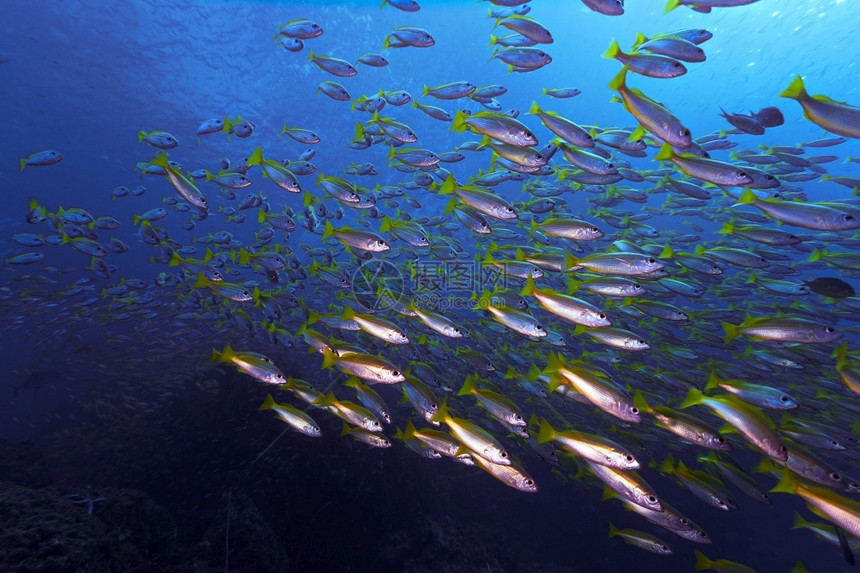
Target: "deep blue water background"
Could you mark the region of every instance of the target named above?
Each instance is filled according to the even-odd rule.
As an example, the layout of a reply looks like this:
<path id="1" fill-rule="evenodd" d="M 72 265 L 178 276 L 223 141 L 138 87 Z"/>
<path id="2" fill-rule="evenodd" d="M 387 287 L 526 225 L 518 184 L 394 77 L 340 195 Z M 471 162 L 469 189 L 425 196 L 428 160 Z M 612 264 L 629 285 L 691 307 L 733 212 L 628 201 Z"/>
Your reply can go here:
<path id="1" fill-rule="evenodd" d="M 488 60 L 492 22 L 485 17 L 489 3 L 421 1 L 422 11 L 412 15 L 369 2 L 56 2 L 7 0 L 0 39 L 0 102 L 5 120 L 0 135 L 0 227 L 5 236 L 33 230 L 23 221 L 30 196 L 49 208 L 80 207 L 124 222 L 116 234 L 133 248 L 110 259 L 120 277 L 150 280 L 165 267 L 149 264 L 150 250 L 138 241 L 130 220 L 173 192 L 162 178 L 139 178 L 133 165 L 151 158 L 151 150 L 137 142 L 137 130 L 166 129 L 182 143 L 171 155 L 188 169 L 215 168 L 222 155 L 238 160 L 260 145 L 275 156 L 294 157 L 306 147 L 276 134 L 284 124 L 312 129 L 323 137 L 313 163 L 324 173 L 338 174 L 352 162 L 372 161 L 382 173 L 362 184 L 394 184 L 404 177 L 385 167 L 385 147 L 355 153 L 345 148 L 361 115 L 314 91 L 323 80 L 339 80 L 354 96 L 401 88 L 418 97 L 423 87 L 458 80 L 506 85 L 503 107 L 527 111 L 533 100 L 582 124 L 631 126 L 634 122 L 606 87 L 620 64 L 600 57 L 614 37 L 627 49 L 639 30 L 649 36 L 682 28 L 707 28 L 715 37 L 703 45 L 708 62 L 687 65 L 688 74 L 668 81 L 631 77 L 629 82 L 672 109 L 697 136 L 729 127 L 718 115 L 720 108 L 740 112 L 777 104 L 787 123 L 761 137 L 735 136 L 741 148 L 764 144 L 790 145 L 822 136 L 822 130 L 802 118 L 798 104 L 777 97 L 796 73 L 804 76 L 809 90 L 860 105 L 858 14 L 856 1 L 764 0 L 751 6 L 699 14 L 683 8 L 663 16 L 663 1 L 629 0 L 624 17 L 611 18 L 589 11 L 579 2 L 535 0 L 530 15 L 553 31 L 552 64 L 531 74 L 506 74 L 502 62 Z M 282 428 L 255 410 L 265 393 L 245 378 L 207 365 L 208 349 L 234 339 L 218 322 L 94 325 L 63 291 L 86 272 L 86 258 L 68 250 L 43 248 L 48 257 L 37 266 L 63 270 L 44 272 L 58 283 L 38 286 L 18 278 L 35 268 L 4 268 L 0 279 L 9 292 L 35 291 L 3 309 L 0 436 L 12 440 L 33 439 L 44 448 L 55 485 L 73 493 L 83 488 L 130 488 L 144 491 L 179 520 L 179 537 L 225 519 L 226 492 L 251 499 L 284 550 L 290 570 L 400 570 L 451 558 L 440 553 L 463 551 L 463 563 L 487 562 L 489 570 L 531 570 L 538 561 L 566 570 L 691 570 L 694 548 L 667 532 L 658 533 L 675 547 L 676 556 L 663 559 L 606 538 L 609 520 L 620 527 L 649 528 L 614 502 L 601 502 L 594 487 L 559 482 L 535 459 L 527 465 L 542 489 L 538 495 L 519 494 L 473 469 L 421 459 L 400 447 L 375 452 L 338 437 L 332 420 L 324 439 L 311 443 L 289 434 L 262 460 L 253 461 Z M 741 512 L 715 512 L 651 471 L 642 473 L 659 488 L 674 492 L 670 502 L 707 529 L 715 543 L 703 548 L 708 557 L 733 559 L 763 571 L 787 571 L 799 558 L 813 571 L 834 571 L 846 566 L 835 550 L 804 531 L 788 531 L 797 500 L 781 495 L 771 509 L 741 498 Z M 306 61 L 309 50 L 354 61 L 360 54 L 379 51 L 386 34 L 398 24 L 425 27 L 437 38 L 434 48 L 390 50 L 388 68 L 360 67 L 357 77 L 336 79 Z M 385 109 L 414 128 L 422 146 L 441 152 L 469 139 L 413 108 Z M 271 42 L 279 24 L 295 18 L 316 20 L 326 32 L 295 55 Z M 195 129 L 202 119 L 239 115 L 254 121 L 258 131 L 246 141 L 212 134 L 195 145 Z M 226 228 L 249 241 L 255 225 L 231 226 L 215 215 L 190 232 L 180 230 L 185 216 L 173 212 L 163 222 L 181 243 Z M 319 363 L 300 348 L 280 356 L 283 370 L 315 380 Z M 59 165 L 18 171 L 17 158 L 49 147 L 65 154 Z M 44 371 L 48 386 L 14 395 L 6 386 L 21 384 L 27 372 Z M 830 182 L 804 186 L 811 200 L 846 196 L 844 188 Z M 551 100 L 540 88 L 577 87 L 583 94 L 571 100 Z M 451 169 L 463 178 L 486 165 L 486 156 L 472 157 Z M 300 205 L 299 197 L 284 197 L 266 181 L 259 184 L 275 205 Z M 147 186 L 144 196 L 110 199 L 114 186 Z M 534 116 L 521 116 L 545 144 L 550 138 Z M 832 174 L 858 176 L 857 163 L 827 167 Z M 438 213 L 446 201 L 422 197 L 425 215 Z M 442 524 L 454 542 L 427 533 L 428 522 Z M 222 548 L 211 549 L 207 565 L 223 569 Z M 4 259 L 26 249 L 4 241 L 0 253 Z M 837 148 L 840 155 L 860 155 L 856 140 Z M 271 566 L 242 554 L 246 570 Z M 506 196 L 514 202 L 527 196 L 509 183 Z M 659 228 L 682 227 L 681 222 L 662 216 Z M 841 469 L 858 474 L 856 463 L 846 456 Z M 456 106 L 421 97 L 420 101 L 454 110 Z M 646 160 L 634 164 L 645 170 L 657 165 Z"/>

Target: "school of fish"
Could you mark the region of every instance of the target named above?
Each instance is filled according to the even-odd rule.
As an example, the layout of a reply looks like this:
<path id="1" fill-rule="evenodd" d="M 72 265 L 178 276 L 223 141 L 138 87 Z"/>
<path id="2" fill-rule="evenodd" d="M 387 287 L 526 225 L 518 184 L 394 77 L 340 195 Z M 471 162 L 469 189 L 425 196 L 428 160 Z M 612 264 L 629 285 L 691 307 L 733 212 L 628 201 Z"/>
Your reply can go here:
<path id="1" fill-rule="evenodd" d="M 670 505 L 675 483 L 718 511 L 737 511 L 740 497 L 770 505 L 770 491 L 795 495 L 823 522 L 797 516 L 796 524 L 835 546 L 850 563 L 860 552 L 860 479 L 836 468 L 856 468 L 860 380 L 860 301 L 851 285 L 860 270 L 860 178 L 843 175 L 838 161 L 859 162 L 842 151 L 860 136 L 860 108 L 814 93 L 816 80 L 797 76 L 770 107 L 749 114 L 722 112 L 728 124 L 718 133 L 693 134 L 669 107 L 647 96 L 649 82 L 670 80 L 706 64 L 708 29 L 674 30 L 650 38 L 608 39 L 604 65 L 619 68 L 607 91 L 629 114 L 629 126 L 597 126 L 587 109 L 566 115 L 552 110 L 553 102 L 578 96 L 577 88 L 542 88 L 530 109 L 504 109 L 504 85 L 478 86 L 463 79 L 411 93 L 383 84 L 375 94 L 351 94 L 348 77 L 391 65 L 389 54 L 435 46 L 417 0 L 383 0 L 383 10 L 401 10 L 406 23 L 379 40 L 382 53 L 354 54 L 349 61 L 312 50 L 314 39 L 329 31 L 324 24 L 297 17 L 275 29 L 275 48 L 318 68 L 313 90 L 352 109 L 356 130 L 344 150 L 386 149 L 388 164 L 345 162 L 340 173 L 316 171 L 313 146 L 326 136 L 296 118 L 279 133 L 308 148 L 299 156 L 283 158 L 262 141 L 247 158 L 217 159 L 207 167 L 180 164 L 181 149 L 195 142 L 162 129 L 140 132 L 139 175 L 148 186 L 116 187 L 106 202 L 65 208 L 41 203 L 35 190 L 25 216 L 33 231 L 9 237 L 21 250 L 4 261 L 6 281 L 39 283 L 52 269 L 39 269 L 50 250 L 86 264 L 91 276 L 64 286 L 65 307 L 51 322 L 89 316 L 98 323 L 134 323 L 138 332 L 157 332 L 175 322 L 214 321 L 236 339 L 216 349 L 189 338 L 186 353 L 235 368 L 261 385 L 261 404 L 306 440 L 341 426 L 343 433 L 373 448 L 406 447 L 425 459 L 452 458 L 525 493 L 540 491 L 527 468 L 548 462 L 559 476 L 577 476 L 639 515 L 646 530 L 610 528 L 610 536 L 661 556 L 672 554 L 667 532 L 699 545 L 710 543 L 706 524 L 695 524 Z M 551 64 L 552 26 L 531 17 L 529 0 L 490 0 L 492 66 L 523 74 Z M 820 139 L 736 150 L 735 134 L 778 136 L 783 119 L 778 107 L 800 104 L 805 118 L 825 131 Z M 196 138 L 254 139 L 255 117 L 200 118 Z M 424 114 L 460 140 L 450 149 L 427 149 L 409 122 Z M 122 222 L 109 215 L 112 201 L 131 201 L 142 194 L 164 193 L 161 203 Z M 150 255 L 151 280 L 123 277 L 120 258 L 131 248 Z M 757 0 L 669 0 L 667 12 L 683 6 L 701 13 L 751 4 Z M 21 156 L 20 176 L 61 163 L 62 152 L 50 149 Z M 6 288 L 3 303 L 50 304 L 46 291 Z M 744 572 L 750 567 L 697 553 L 696 569 Z M 581 0 L 590 9 L 608 16 L 623 16 L 623 0 Z M 815 184 L 829 180 L 845 190 L 840 200 L 816 201 Z M 321 373 L 305 381 L 280 365 L 285 355 Z M 669 478 L 654 486 L 636 472 L 647 465 Z M 663 460 L 648 456 L 649 447 L 660 444 L 674 452 Z M 689 232 L 659 226 L 663 216 L 682 222 Z M 756 454 L 758 466 L 734 460 L 738 450 Z M 393 174 L 398 184 L 378 185 L 380 172 Z M 401 400 L 411 406 L 409 416 L 391 406 Z"/>

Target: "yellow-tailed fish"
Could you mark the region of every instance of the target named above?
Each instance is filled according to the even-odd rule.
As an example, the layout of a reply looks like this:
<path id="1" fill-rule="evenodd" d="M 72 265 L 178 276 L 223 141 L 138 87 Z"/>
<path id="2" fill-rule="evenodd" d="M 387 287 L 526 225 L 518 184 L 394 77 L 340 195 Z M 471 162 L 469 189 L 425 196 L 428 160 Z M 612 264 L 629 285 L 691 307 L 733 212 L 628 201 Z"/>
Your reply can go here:
<path id="1" fill-rule="evenodd" d="M 473 395 L 476 399 L 492 416 L 513 426 L 526 426 L 526 421 L 519 407 L 510 399 L 502 395 L 487 389 L 476 387 L 474 376 L 467 376 L 463 385 L 457 393 L 458 396 Z"/>
<path id="2" fill-rule="evenodd" d="M 495 437 L 479 426 L 463 418 L 457 418 L 450 415 L 444 400 L 433 420 L 447 425 L 451 434 L 469 450 L 493 464 L 508 465 L 512 464 L 508 453 Z"/>
<path id="3" fill-rule="evenodd" d="M 566 363 L 558 354 L 552 353 L 550 357 L 545 371 L 556 378 L 550 386 L 553 390 L 560 384 L 565 384 L 570 386 L 580 393 L 597 407 L 608 413 L 625 421 L 635 423 L 642 422 L 639 410 L 625 394 L 614 383 L 607 375 L 587 367 L 583 364 L 575 363 Z"/>
<path id="4" fill-rule="evenodd" d="M 610 523 L 609 538 L 619 537 L 627 543 L 634 546 L 659 555 L 671 555 L 673 552 L 669 545 L 655 536 L 649 533 L 629 528 L 620 530 Z"/>
<path id="5" fill-rule="evenodd" d="M 810 96 L 807 92 L 801 77 L 797 75 L 787 89 L 780 93 L 780 96 L 796 100 L 802 107 L 804 111 L 804 117 L 828 131 L 848 137 L 860 138 L 860 108 L 848 104 L 844 102 L 839 102 L 822 95 Z"/>
<path id="6" fill-rule="evenodd" d="M 603 311 L 587 302 L 577 298 L 547 289 L 536 288 L 533 277 L 529 277 L 521 292 L 522 296 L 532 296 L 548 311 L 572 323 L 592 327 L 606 327 L 612 324 Z"/>
<path id="7" fill-rule="evenodd" d="M 854 499 L 844 497 L 826 488 L 804 484 L 796 479 L 790 471 L 784 471 L 781 480 L 769 491 L 794 494 L 802 498 L 813 510 L 818 515 L 840 527 L 855 537 L 860 537 L 860 503 Z"/>
<path id="8" fill-rule="evenodd" d="M 778 461 L 786 461 L 788 457 L 786 448 L 775 432 L 773 423 L 756 408 L 731 395 L 722 395 L 714 397 L 705 396 L 702 392 L 695 388 L 691 388 L 680 408 L 684 409 L 695 405 L 704 405 L 711 409 L 714 413 L 736 429 L 753 445 L 768 456 Z"/>
<path id="9" fill-rule="evenodd" d="M 575 430 L 556 430 L 546 419 L 540 419 L 540 429 L 537 438 L 538 443 L 544 443 L 553 440 L 569 451 L 589 461 L 622 470 L 635 470 L 641 467 L 638 461 L 631 452 L 617 443 L 605 437 Z"/>
<path id="10" fill-rule="evenodd" d="M 301 433 L 313 437 L 321 437 L 321 431 L 318 425 L 307 413 L 300 410 L 289 404 L 282 404 L 276 403 L 271 394 L 267 394 L 265 401 L 259 408 L 261 410 L 274 410 L 279 417 L 291 427 Z"/>
<path id="11" fill-rule="evenodd" d="M 329 368 L 336 365 L 342 371 L 373 383 L 386 384 L 394 384 L 402 382 L 405 378 L 402 372 L 395 366 L 380 356 L 362 353 L 345 353 L 341 352 L 337 355 L 327 348 L 323 348 L 324 357 L 323 368 Z"/>

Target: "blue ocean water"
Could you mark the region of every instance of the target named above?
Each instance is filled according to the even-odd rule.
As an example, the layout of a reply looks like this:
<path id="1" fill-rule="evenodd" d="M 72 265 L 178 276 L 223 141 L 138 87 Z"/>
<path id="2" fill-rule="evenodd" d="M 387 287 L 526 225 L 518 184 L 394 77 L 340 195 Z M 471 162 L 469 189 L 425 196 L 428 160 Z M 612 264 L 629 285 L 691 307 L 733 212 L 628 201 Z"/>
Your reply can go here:
<path id="1" fill-rule="evenodd" d="M 508 88 L 497 100 L 536 133 L 541 149 L 554 137 L 530 111 L 533 101 L 584 126 L 633 128 L 638 124 L 607 87 L 622 65 L 601 56 L 615 37 L 626 51 L 636 38 L 690 28 L 706 28 L 714 37 L 701 45 L 708 58 L 675 79 L 656 79 L 628 74 L 627 82 L 670 109 L 697 138 L 731 129 L 719 111 L 743 113 L 777 105 L 786 121 L 760 135 L 728 134 L 735 148 L 710 152 L 713 158 L 732 162 L 729 151 L 791 146 L 829 136 L 780 93 L 800 74 L 810 92 L 860 106 L 856 4 L 838 0 L 763 1 L 704 14 L 682 7 L 663 15 L 664 2 L 628 0 L 623 17 L 605 17 L 577 1 L 533 0 L 529 15 L 552 32 L 551 64 L 527 73 L 510 73 L 488 44 L 508 31 L 486 16 L 491 3 L 420 0 L 421 10 L 412 14 L 373 2 L 32 2 L 9 0 L 0 48 L 3 109 L 0 216 L 3 231 L 0 303 L 4 357 L 0 428 L 4 440 L 5 538 L 0 544 L 7 570 L 532 571 L 692 570 L 697 548 L 712 559 L 732 559 L 760 571 L 789 571 L 799 559 L 813 572 L 848 569 L 838 549 L 805 530 L 791 530 L 794 511 L 820 522 L 795 496 L 775 493 L 770 507 L 733 492 L 739 511 L 718 512 L 648 465 L 671 453 L 692 467 L 708 450 L 684 443 L 649 420 L 631 425 L 564 397 L 536 398 L 502 374 L 546 367 L 550 351 L 610 370 L 621 386 L 677 408 L 687 392 L 650 376 L 666 372 L 702 389 L 711 369 L 789 391 L 802 405 L 791 414 L 846 443 L 848 450 L 815 452 L 830 468 L 857 478 L 857 396 L 841 384 L 830 356 L 837 343 L 790 347 L 804 370 L 754 368 L 751 359 L 772 347 L 753 340 L 724 345 L 721 322 L 786 312 L 836 322 L 850 353 L 857 350 L 857 306 L 812 295 L 788 298 L 747 283 L 751 269 L 729 265 L 719 281 L 671 267 L 669 275 L 706 288 L 705 298 L 658 297 L 689 312 L 692 324 L 673 326 L 628 315 L 618 300 L 582 295 L 652 344 L 648 353 L 632 355 L 599 346 L 530 300 L 529 312 L 566 337 L 564 349 L 528 340 L 471 309 L 470 296 L 500 281 L 481 264 L 494 239 L 502 247 L 576 246 L 531 235 L 524 203 L 533 199 L 532 188 L 557 182 L 556 174 L 506 181 L 494 190 L 521 212 L 517 223 L 490 220 L 495 233 L 486 238 L 466 230 L 448 210 L 450 197 L 407 185 L 416 176 L 389 165 L 389 144 L 351 150 L 358 122 L 367 127 L 372 116 L 317 92 L 321 81 L 341 82 L 353 99 L 401 89 L 423 104 L 476 113 L 484 108 L 470 99 L 438 100 L 423 94 L 424 87 L 460 81 Z M 411 293 L 420 295 L 415 264 L 454 273 L 451 263 L 379 230 L 383 214 L 398 220 L 427 218 L 431 244 L 456 246 L 461 267 L 476 269 L 467 283 L 446 290 L 442 312 L 469 331 L 469 339 L 448 339 L 387 308 L 382 316 L 403 326 L 413 342 L 407 350 L 377 343 L 368 335 L 311 325 L 316 330 L 384 356 L 403 370 L 414 361 L 430 362 L 455 392 L 475 367 L 462 351 L 481 353 L 497 370 L 481 375 L 530 414 L 612 438 L 637 452 L 644 476 L 659 495 L 706 530 L 713 544 L 697 546 L 639 518 L 615 500 L 600 501 L 602 484 L 573 459 L 554 467 L 493 422 L 471 397 L 448 396 L 453 409 L 498 437 L 539 486 L 537 495 L 515 491 L 474 467 L 418 457 L 393 436 L 410 420 L 428 426 L 396 389 L 375 385 L 392 410 L 388 449 L 372 449 L 340 434 L 342 422 L 327 412 L 310 408 L 324 435 L 318 440 L 289 431 L 271 412 L 257 411 L 266 394 L 300 407 L 301 400 L 209 359 L 212 347 L 264 353 L 288 375 L 357 402 L 335 369 L 325 369 L 299 332 L 310 310 L 325 315 L 365 301 L 352 289 L 337 290 L 310 268 L 329 264 L 355 282 L 359 259 L 322 237 L 323 205 L 332 224 L 379 232 L 392 246 L 377 256 Z M 584 253 L 605 251 L 615 239 L 684 251 L 720 245 L 787 254 L 787 261 L 771 260 L 785 272 L 757 275 L 786 281 L 836 276 L 858 287 L 856 271 L 807 261 L 810 251 L 726 239 L 716 232 L 733 216 L 732 200 L 716 188 L 696 219 L 660 190 L 654 144 L 643 159 L 611 153 L 647 180 L 616 185 L 650 193 L 647 202 L 596 203 L 613 192 L 609 185 L 566 191 L 556 199 L 564 212 L 600 226 L 607 236 L 582 246 Z M 198 179 L 211 208 L 205 220 L 162 199 L 179 197 L 166 179 L 134 170 L 159 150 L 138 140 L 138 131 L 168 130 L 180 143 L 167 154 L 188 172 L 204 168 L 215 173 L 224 157 L 237 167 L 260 146 L 265 158 L 293 160 L 312 146 L 315 173 L 298 178 L 319 223 L 307 215 L 305 194 L 288 194 L 251 168 L 252 186 L 230 195 Z M 18 233 L 56 235 L 55 221 L 27 223 L 31 199 L 52 216 L 72 207 L 120 221 L 118 230 L 94 230 L 103 246 L 113 236 L 129 250 L 91 258 L 66 244 L 26 247 L 10 239 Z M 184 258 L 202 258 L 208 246 L 228 279 L 280 301 L 282 316 L 273 321 L 259 305 L 225 300 L 208 288 L 192 288 L 197 274 L 166 263 L 179 247 Z M 480 139 L 409 107 L 388 105 L 379 114 L 405 123 L 419 136 L 416 145 L 441 153 Z M 818 166 L 834 177 L 860 177 L 856 138 L 832 147 L 804 147 L 805 156 L 836 155 Z M 319 173 L 345 178 L 376 199 L 376 211 L 354 209 L 326 196 L 316 180 Z M 816 179 L 782 185 L 790 199 L 857 202 L 850 187 Z M 310 51 L 355 62 L 362 53 L 382 52 L 390 63 L 381 69 L 358 64 L 355 77 L 335 78 L 308 61 Z M 269 251 L 276 242 L 297 266 L 273 281 L 257 266 L 238 263 L 239 247 Z M 823 232 L 778 225 L 770 218 L 762 226 L 790 230 L 824 252 L 858 252 L 854 232 Z M 649 531 L 672 545 L 675 556 L 656 556 L 606 536 L 610 524 Z M 294 54 L 276 43 L 279 26 L 296 19 L 310 19 L 325 30 Z M 297 228 L 265 247 L 257 238 L 259 206 L 277 214 L 289 209 Z M 433 34 L 435 46 L 382 49 L 386 36 L 397 26 L 418 26 Z M 240 116 L 255 124 L 251 137 L 195 133 L 202 120 Z M 763 455 L 730 433 L 735 458 L 765 492 L 778 478 L 752 471 Z M 490 152 L 464 151 L 465 161 L 445 165 L 461 183 L 491 168 Z M 157 246 L 144 242 L 132 218 L 162 206 L 169 214 L 151 223 L 174 242 Z M 645 223 L 660 232 L 655 239 L 610 226 L 613 214 Z M 64 156 L 56 165 L 19 168 L 18 159 L 51 148 Z M 280 133 L 285 125 L 313 130 L 322 141 L 309 147 Z M 568 87 L 582 92 L 571 99 L 552 99 L 541 90 Z M 378 175 L 344 174 L 351 164 L 373 163 Z M 45 255 L 33 264 L 13 264 L 9 259 L 31 250 Z M 383 196 L 376 186 L 400 186 L 410 199 Z M 703 229 L 694 244 L 672 242 L 691 231 L 691 222 Z M 723 422 L 698 406 L 690 410 L 719 430 Z M 564 291 L 566 280 L 551 272 L 543 284 Z M 262 205 L 239 211 L 248 195 L 259 195 Z M 120 185 L 143 194 L 112 197 Z M 226 230 L 234 242 L 210 242 Z M 549 164 L 566 166 L 561 152 Z"/>

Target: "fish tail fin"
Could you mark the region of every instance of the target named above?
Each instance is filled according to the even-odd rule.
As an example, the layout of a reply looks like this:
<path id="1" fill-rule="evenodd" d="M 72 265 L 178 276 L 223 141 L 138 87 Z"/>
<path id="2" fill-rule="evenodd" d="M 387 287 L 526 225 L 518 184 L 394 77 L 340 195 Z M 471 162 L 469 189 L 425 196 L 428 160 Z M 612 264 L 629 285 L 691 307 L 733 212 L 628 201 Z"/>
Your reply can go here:
<path id="1" fill-rule="evenodd" d="M 770 459 L 764 456 L 759 462 L 753 469 L 756 473 L 770 473 L 778 471 L 777 465 Z"/>
<path id="2" fill-rule="evenodd" d="M 258 165 L 262 164 L 263 160 L 262 150 L 261 146 L 258 146 L 247 160 L 247 165 Z"/>
<path id="3" fill-rule="evenodd" d="M 430 421 L 440 422 L 444 422 L 448 416 L 447 401 L 443 399 L 441 402 L 437 411 L 430 419 Z"/>
<path id="4" fill-rule="evenodd" d="M 168 263 L 168 266 L 176 266 L 180 265 L 183 261 L 183 259 L 178 255 L 176 251 L 172 251 L 170 259 Z"/>
<path id="5" fill-rule="evenodd" d="M 467 128 L 466 121 L 467 116 L 463 110 L 458 110 L 455 114 L 455 116 L 451 124 L 450 131 L 454 131 L 460 133 L 464 132 Z"/>
<path id="6" fill-rule="evenodd" d="M 21 171 L 25 168 L 26 164 L 26 158 L 20 158 L 19 161 L 19 171 Z"/>
<path id="7" fill-rule="evenodd" d="M 705 570 L 712 569 L 715 564 L 715 562 L 705 556 L 704 554 L 697 550 L 695 550 L 695 555 L 696 559 L 695 570 Z M 670 4 L 673 2 L 679 2 L 679 0 L 670 0 Z"/>
<path id="8" fill-rule="evenodd" d="M 210 286 L 210 283 L 202 273 L 198 273 L 196 281 L 193 283 L 192 287 L 197 288 L 206 287 Z"/>
<path id="9" fill-rule="evenodd" d="M 546 419 L 540 418 L 539 432 L 536 439 L 539 444 L 547 442 L 553 440 L 557 432 L 552 426 Z"/>
<path id="10" fill-rule="evenodd" d="M 798 100 L 800 100 L 808 96 L 802 79 L 798 74 L 792 81 L 788 88 L 781 92 L 778 96 Z"/>
<path id="11" fill-rule="evenodd" d="M 808 259 L 806 260 L 809 262 L 813 262 L 821 260 L 822 256 L 822 255 L 821 251 L 816 248 L 815 247 L 811 253 Z"/>
<path id="12" fill-rule="evenodd" d="M 519 292 L 523 296 L 532 296 L 536 289 L 534 280 L 530 272 L 523 289 Z"/>
<path id="13" fill-rule="evenodd" d="M 387 232 L 391 231 L 393 224 L 389 215 L 384 216 L 379 228 L 379 232 Z"/>
<path id="14" fill-rule="evenodd" d="M 834 353 L 836 360 L 836 370 L 839 371 L 847 365 L 847 342 L 844 341 L 836 347 Z"/>
<path id="15" fill-rule="evenodd" d="M 610 46 L 607 50 L 603 55 L 603 57 L 611 59 L 617 59 L 617 56 L 621 53 L 620 46 L 617 40 L 613 38 L 611 42 Z"/>
<path id="16" fill-rule="evenodd" d="M 664 9 L 664 14 L 666 14 L 672 11 L 678 7 L 680 6 L 680 0 L 668 0 L 668 1 Z"/>
<path id="17" fill-rule="evenodd" d="M 228 343 L 220 353 L 214 348 L 212 348 L 212 353 L 209 361 L 218 362 L 230 363 L 235 354 L 230 345 Z"/>
<path id="18" fill-rule="evenodd" d="M 633 402 L 635 406 L 641 411 L 639 412 L 651 413 L 654 411 L 650 404 L 649 404 L 640 390 L 634 392 Z"/>
<path id="19" fill-rule="evenodd" d="M 715 370 L 711 370 L 711 371 L 704 389 L 706 391 L 712 390 L 718 387 L 721 382 L 722 382 L 717 375 Z"/>
<path id="20" fill-rule="evenodd" d="M 780 480 L 773 488 L 769 490 L 769 493 L 774 492 L 795 494 L 798 484 L 791 471 L 784 469 Z"/>
<path id="21" fill-rule="evenodd" d="M 669 243 L 667 243 L 658 257 L 658 259 L 669 259 L 673 258 L 675 254 Z"/>
<path id="22" fill-rule="evenodd" d="M 663 474 L 670 474 L 674 473 L 675 469 L 675 465 L 673 456 L 669 453 L 662 463 L 658 466 L 658 471 Z"/>
<path id="23" fill-rule="evenodd" d="M 138 139 L 138 141 L 141 142 L 145 139 L 147 135 L 145 131 L 141 130 L 137 133 Z"/>
<path id="24" fill-rule="evenodd" d="M 324 231 L 322 235 L 322 239 L 324 240 L 334 235 L 335 229 L 329 220 L 326 220 L 325 225 Z"/>
<path id="25" fill-rule="evenodd" d="M 751 189 L 745 188 L 744 190 L 738 198 L 735 205 L 750 205 L 754 204 L 758 199 Z"/>
<path id="26" fill-rule="evenodd" d="M 661 147 L 659 151 L 652 160 L 656 161 L 660 161 L 671 160 L 675 155 L 674 151 L 672 147 L 669 143 L 664 143 Z"/>
<path id="27" fill-rule="evenodd" d="M 791 529 L 799 529 L 807 527 L 811 523 L 804 519 L 802 515 L 795 511 L 794 517 L 793 524 Z"/>
<path id="28" fill-rule="evenodd" d="M 475 392 L 475 386 L 473 377 L 470 375 L 468 375 L 465 380 L 462 386 L 457 393 L 458 396 L 462 396 L 469 395 Z"/>
<path id="29" fill-rule="evenodd" d="M 740 326 L 725 321 L 721 323 L 725 334 L 725 338 L 724 343 L 727 344 L 740 335 Z"/>
<path id="30" fill-rule="evenodd" d="M 620 530 L 617 528 L 610 522 L 609 525 L 609 531 L 608 538 L 612 538 L 618 536 Z"/>
<path id="31" fill-rule="evenodd" d="M 679 409 L 684 409 L 696 405 L 701 404 L 705 397 L 703 393 L 696 388 L 690 388 L 686 397 L 679 407 Z"/>
<path id="32" fill-rule="evenodd" d="M 456 187 L 456 183 L 453 177 L 450 173 L 439 189 L 438 194 L 443 195 L 448 194 L 452 194 Z"/>
<path id="33" fill-rule="evenodd" d="M 616 91 L 626 88 L 626 75 L 629 67 L 625 65 L 622 69 L 611 81 L 609 85 L 609 88 Z"/>
<path id="34" fill-rule="evenodd" d="M 323 361 L 322 368 L 326 369 L 330 368 L 335 365 L 336 361 L 335 358 L 335 354 L 327 347 L 323 349 L 323 354 L 324 356 Z"/>
<path id="35" fill-rule="evenodd" d="M 259 406 L 258 410 L 269 410 L 274 409 L 276 403 L 274 399 L 271 394 L 267 394 L 267 395 L 263 403 Z"/>
<path id="36" fill-rule="evenodd" d="M 541 109 L 536 101 L 533 101 L 531 106 L 528 112 L 526 113 L 531 114 L 537 114 L 541 113 Z"/>

